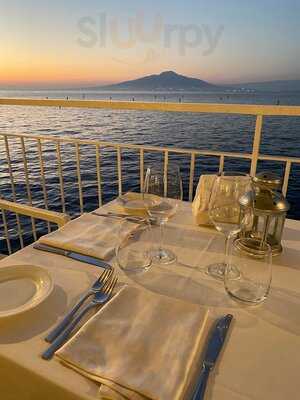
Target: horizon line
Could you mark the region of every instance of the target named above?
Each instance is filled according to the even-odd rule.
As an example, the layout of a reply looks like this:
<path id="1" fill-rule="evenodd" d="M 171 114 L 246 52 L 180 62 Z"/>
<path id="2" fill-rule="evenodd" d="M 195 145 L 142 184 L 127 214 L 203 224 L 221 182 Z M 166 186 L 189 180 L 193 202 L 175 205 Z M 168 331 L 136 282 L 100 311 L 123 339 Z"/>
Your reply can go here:
<path id="1" fill-rule="evenodd" d="M 0 90 L 77 90 L 85 89 L 86 90 L 97 88 L 103 88 L 133 81 L 153 76 L 159 76 L 166 72 L 172 72 L 179 76 L 183 76 L 187 78 L 202 80 L 207 83 L 218 86 L 223 86 L 257 84 L 264 84 L 278 82 L 285 82 L 300 81 L 300 78 L 284 78 L 271 79 L 271 78 L 260 80 L 255 80 L 223 81 L 219 81 L 215 82 L 197 77 L 184 75 L 171 70 L 166 70 L 161 72 L 148 74 L 134 78 L 115 81 L 106 81 L 102 82 L 89 80 L 87 81 L 83 79 L 80 83 L 74 83 L 71 81 L 70 83 L 66 83 L 51 81 L 44 81 L 36 82 L 32 81 L 27 83 L 27 81 L 10 83 L 6 82 L 0 82 Z"/>

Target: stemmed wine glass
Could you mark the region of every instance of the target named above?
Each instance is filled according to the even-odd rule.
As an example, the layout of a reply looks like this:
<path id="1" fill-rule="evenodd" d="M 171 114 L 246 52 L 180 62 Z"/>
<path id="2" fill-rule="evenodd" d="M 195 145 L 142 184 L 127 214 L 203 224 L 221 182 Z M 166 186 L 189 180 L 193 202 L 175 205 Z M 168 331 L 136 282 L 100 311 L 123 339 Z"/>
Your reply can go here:
<path id="1" fill-rule="evenodd" d="M 156 220 L 160 227 L 159 249 L 153 251 L 153 260 L 162 264 L 168 264 L 176 260 L 176 255 L 170 250 L 163 248 L 164 226 L 167 221 L 176 213 L 178 206 L 178 201 L 182 199 L 182 182 L 179 167 L 173 163 L 169 163 L 166 166 L 160 165 L 149 167 L 146 172 L 144 193 L 148 195 L 146 204 L 149 215 Z M 154 195 L 152 201 L 150 195 Z"/>
<path id="2" fill-rule="evenodd" d="M 225 258 L 228 253 L 228 245 L 229 239 L 241 231 L 245 225 L 250 225 L 253 213 L 253 207 L 248 210 L 241 212 L 240 198 L 247 192 L 252 191 L 251 177 L 249 175 L 235 172 L 224 172 L 217 176 L 213 185 L 209 205 L 209 216 L 216 229 L 225 235 Z M 207 267 L 208 274 L 219 279 L 224 279 L 224 276 L 226 268 L 226 262 L 214 264 Z M 232 278 L 238 278 L 240 274 L 237 268 L 232 265 L 230 273 Z"/>

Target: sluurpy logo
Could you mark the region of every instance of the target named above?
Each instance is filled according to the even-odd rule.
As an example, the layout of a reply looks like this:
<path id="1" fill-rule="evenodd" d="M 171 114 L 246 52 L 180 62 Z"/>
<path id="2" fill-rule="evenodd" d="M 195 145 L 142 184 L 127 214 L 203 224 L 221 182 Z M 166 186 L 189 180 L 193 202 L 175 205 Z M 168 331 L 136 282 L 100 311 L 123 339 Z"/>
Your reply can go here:
<path id="1" fill-rule="evenodd" d="M 165 23 L 163 17 L 159 14 L 154 15 L 150 23 L 147 21 L 143 12 L 138 12 L 134 15 L 121 18 L 117 16 L 109 16 L 104 11 L 93 16 L 84 16 L 79 19 L 77 23 L 78 32 L 77 43 L 81 46 L 87 48 L 104 48 L 109 46 L 122 51 L 122 59 L 114 58 L 117 61 L 130 63 L 133 57 L 135 64 L 138 60 L 131 54 L 126 57 L 123 50 L 138 50 L 135 55 L 139 57 L 140 62 L 149 62 L 160 56 L 165 51 L 172 49 L 176 51 L 178 55 L 185 56 L 193 49 L 199 50 L 202 56 L 208 56 L 212 54 L 219 43 L 224 30 L 224 26 L 220 25 L 214 28 L 206 24 L 169 24 Z"/>

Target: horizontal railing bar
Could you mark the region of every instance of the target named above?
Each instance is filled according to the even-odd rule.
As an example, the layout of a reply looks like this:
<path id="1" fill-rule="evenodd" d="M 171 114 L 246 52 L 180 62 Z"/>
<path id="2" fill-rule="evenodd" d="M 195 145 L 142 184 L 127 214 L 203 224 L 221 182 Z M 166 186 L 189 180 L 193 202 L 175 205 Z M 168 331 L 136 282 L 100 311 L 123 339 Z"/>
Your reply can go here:
<path id="1" fill-rule="evenodd" d="M 84 145 L 91 145 L 95 146 L 97 144 L 103 147 L 116 149 L 120 148 L 125 149 L 135 149 L 137 150 L 144 149 L 144 151 L 150 151 L 163 152 L 168 151 L 174 153 L 178 153 L 190 155 L 190 154 L 195 153 L 195 155 L 205 155 L 214 156 L 218 157 L 223 154 L 226 156 L 233 157 L 236 155 L 240 155 L 242 157 L 251 158 L 252 154 L 244 153 L 223 152 L 213 151 L 192 149 L 188 149 L 173 147 L 161 147 L 157 146 L 141 145 L 126 143 L 120 143 L 104 141 L 81 139 L 74 139 L 67 136 L 61 137 L 50 136 L 42 135 L 18 134 L 8 133 L 1 133 L 2 136 L 6 136 L 19 137 L 21 136 L 29 138 L 29 139 L 53 142 L 70 143 Z M 299 160 L 300 163 L 300 157 Z"/>
<path id="2" fill-rule="evenodd" d="M 262 160 L 277 161 L 282 162 L 286 162 L 288 161 L 292 163 L 300 163 L 300 158 L 294 157 L 285 157 L 281 156 L 263 155 L 259 155 L 258 159 Z"/>
<path id="3" fill-rule="evenodd" d="M 215 151 L 179 148 L 175 147 L 163 147 L 155 146 L 119 143 L 94 140 L 79 139 L 75 139 L 68 137 L 60 137 L 41 135 L 23 134 L 5 133 L 1 133 L 1 136 L 14 137 L 18 138 L 23 137 L 34 140 L 39 140 L 52 142 L 69 143 L 84 145 L 98 145 L 102 147 L 115 149 L 119 147 L 123 149 L 134 149 L 138 151 L 142 149 L 145 151 L 167 152 L 189 155 L 194 154 L 197 156 L 211 156 L 220 157 L 220 156 L 237 158 L 252 159 L 252 153 L 240 153 L 219 151 Z M 300 158 L 287 156 L 288 157 L 259 154 L 258 158 L 261 160 L 266 160 L 284 162 L 290 161 L 292 163 L 300 163 Z"/>
<path id="4" fill-rule="evenodd" d="M 12 212 L 18 215 L 23 215 L 55 223 L 60 227 L 67 223 L 71 219 L 68 215 L 52 211 L 31 206 L 23 204 L 0 199 L 0 209 Z"/>
<path id="5" fill-rule="evenodd" d="M 239 104 L 198 103 L 185 103 L 163 102 L 110 101 L 102 100 L 76 100 L 50 99 L 0 98 L 0 105 L 35 106 L 79 108 L 113 109 L 116 110 L 132 110 L 149 111 L 172 112 L 215 113 L 232 114 L 255 115 L 276 116 L 300 116 L 300 106 L 261 105 Z"/>

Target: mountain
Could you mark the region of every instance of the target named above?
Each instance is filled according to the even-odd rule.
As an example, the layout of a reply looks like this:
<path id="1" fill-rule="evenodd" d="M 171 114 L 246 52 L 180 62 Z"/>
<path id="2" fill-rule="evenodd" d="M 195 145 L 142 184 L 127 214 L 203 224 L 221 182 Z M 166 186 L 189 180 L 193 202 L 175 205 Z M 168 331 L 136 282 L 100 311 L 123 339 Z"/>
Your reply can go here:
<path id="1" fill-rule="evenodd" d="M 166 71 L 159 74 L 154 74 L 136 79 L 109 85 L 101 86 L 80 87 L 76 85 L 76 87 L 65 86 L 61 87 L 41 87 L 37 86 L 33 87 L 20 87 L 16 86 L 0 87 L 1 90 L 76 90 L 125 91 L 133 92 L 138 91 L 153 91 L 172 92 L 181 91 L 210 92 L 231 93 L 235 92 L 242 93 L 263 92 L 267 93 L 292 92 L 300 92 L 300 80 L 280 80 L 253 82 L 226 84 L 213 84 L 200 79 L 188 77 L 177 73 L 173 71 Z"/>
<path id="2" fill-rule="evenodd" d="M 127 81 L 116 84 L 89 88 L 91 90 L 105 90 L 112 91 L 116 90 L 141 91 L 213 91 L 222 89 L 222 87 L 214 85 L 202 80 L 181 75 L 176 73 L 172 71 L 166 71 L 156 75 L 152 75 L 143 77 L 138 79 Z"/>
<path id="3" fill-rule="evenodd" d="M 269 81 L 259 82 L 245 83 L 229 85 L 233 88 L 241 90 L 251 90 L 269 92 L 281 92 L 300 91 L 300 80 L 279 80 L 275 81 Z"/>

